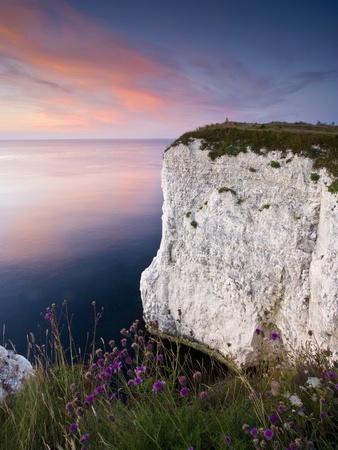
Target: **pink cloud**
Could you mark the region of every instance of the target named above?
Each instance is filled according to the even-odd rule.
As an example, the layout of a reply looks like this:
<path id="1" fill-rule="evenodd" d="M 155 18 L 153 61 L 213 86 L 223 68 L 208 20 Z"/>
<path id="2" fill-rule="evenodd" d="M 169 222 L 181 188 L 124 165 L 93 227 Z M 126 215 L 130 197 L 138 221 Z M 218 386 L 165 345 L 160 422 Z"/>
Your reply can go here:
<path id="1" fill-rule="evenodd" d="M 178 62 L 164 54 L 156 47 L 134 40 L 91 22 L 61 1 L 51 1 L 47 6 L 38 1 L 28 0 L 24 3 L 15 0 L 3 7 L 0 19 L 0 80 L 2 87 L 0 94 L 4 107 L 0 109 L 0 117 L 10 113 L 5 127 L 0 125 L 0 132 L 17 128 L 56 130 L 65 127 L 94 129 L 98 126 L 111 123 L 120 126 L 127 121 L 140 120 L 140 115 L 159 121 L 177 121 L 171 119 L 173 110 L 180 105 L 184 107 L 188 101 L 206 103 L 209 98 L 195 87 Z"/>

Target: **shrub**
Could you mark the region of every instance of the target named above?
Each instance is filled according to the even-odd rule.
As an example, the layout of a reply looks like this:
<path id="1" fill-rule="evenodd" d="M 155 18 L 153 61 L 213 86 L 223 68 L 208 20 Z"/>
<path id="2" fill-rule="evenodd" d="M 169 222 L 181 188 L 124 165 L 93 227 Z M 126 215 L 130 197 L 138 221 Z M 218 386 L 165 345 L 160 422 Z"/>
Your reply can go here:
<path id="1" fill-rule="evenodd" d="M 196 228 L 198 224 L 197 223 L 196 221 L 193 221 L 190 223 L 192 227 Z"/>
<path id="2" fill-rule="evenodd" d="M 312 181 L 316 182 L 320 179 L 320 175 L 316 173 L 311 173 L 310 177 Z"/>
<path id="3" fill-rule="evenodd" d="M 185 214 L 186 218 L 189 218 L 191 214 L 191 212 L 188 212 Z"/>
<path id="4" fill-rule="evenodd" d="M 257 170 L 255 168 L 251 167 L 249 169 L 250 172 L 257 172 Z"/>
<path id="5" fill-rule="evenodd" d="M 280 168 L 280 163 L 277 161 L 271 161 L 270 164 L 271 167 L 274 168 Z"/>
<path id="6" fill-rule="evenodd" d="M 329 184 L 328 191 L 333 194 L 338 193 L 338 179 L 334 180 L 330 185 Z"/>

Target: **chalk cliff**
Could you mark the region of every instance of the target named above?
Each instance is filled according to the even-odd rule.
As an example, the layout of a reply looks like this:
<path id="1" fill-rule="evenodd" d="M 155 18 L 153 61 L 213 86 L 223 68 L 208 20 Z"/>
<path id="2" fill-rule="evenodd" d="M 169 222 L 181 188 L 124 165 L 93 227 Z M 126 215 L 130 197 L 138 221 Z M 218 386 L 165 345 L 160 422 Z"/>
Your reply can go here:
<path id="1" fill-rule="evenodd" d="M 224 155 L 212 160 L 199 139 L 192 139 L 187 143 L 170 147 L 163 156 L 162 185 L 164 198 L 162 240 L 157 255 L 141 276 L 141 293 L 146 321 L 157 321 L 160 330 L 171 335 L 180 334 L 186 338 L 218 351 L 223 355 L 231 355 L 239 364 L 249 364 L 255 360 L 254 331 L 257 327 L 278 332 L 285 347 L 296 349 L 307 341 L 314 340 L 338 353 L 338 194 L 327 191 L 334 178 L 325 168 L 314 170 L 312 159 L 287 151 L 252 152 L 249 148 L 236 156 Z"/>

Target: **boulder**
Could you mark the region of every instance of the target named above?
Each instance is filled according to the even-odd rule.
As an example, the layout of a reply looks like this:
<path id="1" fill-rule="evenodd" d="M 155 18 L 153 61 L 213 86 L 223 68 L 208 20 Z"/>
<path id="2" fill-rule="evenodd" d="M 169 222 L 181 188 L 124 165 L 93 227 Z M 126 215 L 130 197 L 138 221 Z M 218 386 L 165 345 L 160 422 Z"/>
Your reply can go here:
<path id="1" fill-rule="evenodd" d="M 31 363 L 27 359 L 20 355 L 16 354 L 12 351 L 0 346 L 0 405 L 4 403 L 7 395 L 17 394 L 21 390 L 24 379 L 33 374 L 33 369 Z"/>

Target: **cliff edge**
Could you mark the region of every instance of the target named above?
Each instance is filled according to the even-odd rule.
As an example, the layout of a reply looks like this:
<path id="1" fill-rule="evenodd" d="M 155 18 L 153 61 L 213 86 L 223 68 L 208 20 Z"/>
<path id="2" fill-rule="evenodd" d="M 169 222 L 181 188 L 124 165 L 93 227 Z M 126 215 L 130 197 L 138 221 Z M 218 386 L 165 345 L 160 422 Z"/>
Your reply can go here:
<path id="1" fill-rule="evenodd" d="M 160 330 L 171 335 L 180 335 L 233 358 L 238 364 L 250 364 L 256 360 L 254 330 L 258 328 L 279 333 L 285 347 L 295 349 L 312 340 L 338 354 L 338 200 L 336 175 L 338 156 L 337 127 L 333 127 L 333 133 L 324 141 L 313 125 L 307 132 L 301 129 L 270 129 L 269 124 L 252 126 L 254 135 L 243 131 L 243 124 L 230 123 L 205 127 L 180 138 L 164 154 L 162 173 L 162 187 L 164 196 L 162 241 L 156 257 L 141 276 L 141 294 L 146 322 L 156 321 Z"/>

